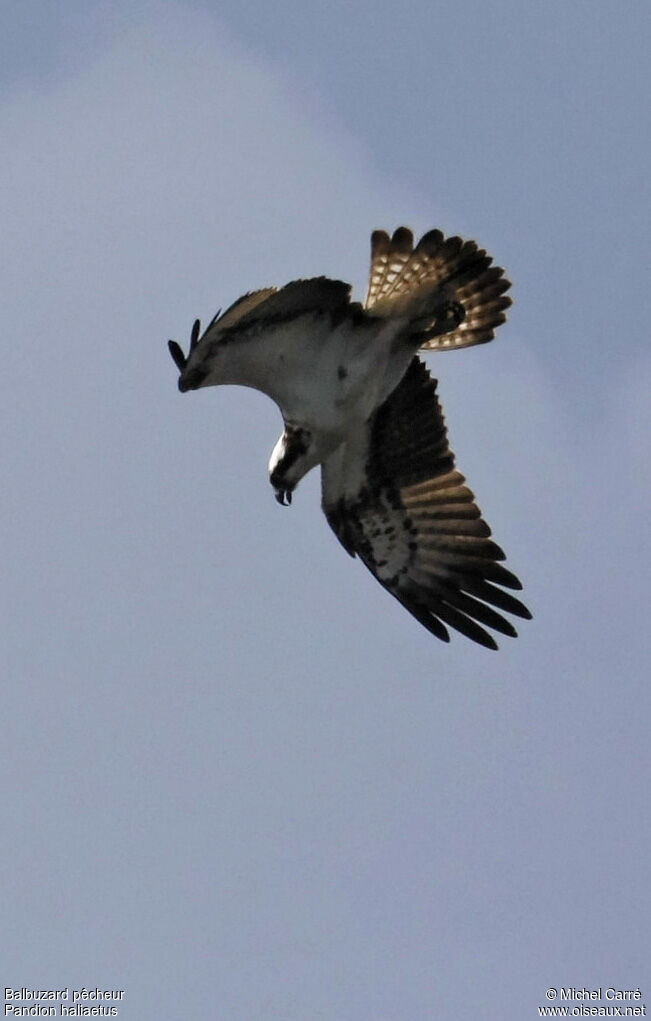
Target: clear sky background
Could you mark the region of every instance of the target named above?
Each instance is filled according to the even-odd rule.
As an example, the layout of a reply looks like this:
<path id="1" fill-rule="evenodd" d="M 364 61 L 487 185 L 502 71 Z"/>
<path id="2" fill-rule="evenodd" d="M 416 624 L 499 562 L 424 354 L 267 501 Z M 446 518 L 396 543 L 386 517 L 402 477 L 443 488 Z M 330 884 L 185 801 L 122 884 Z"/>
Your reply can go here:
<path id="1" fill-rule="evenodd" d="M 122 987 L 124 1019 L 197 1017 L 247 1021 L 412 1021 L 535 1018 L 549 986 L 640 988 L 651 1012 L 648 537 L 649 459 L 649 8 L 647 2 L 359 2 L 10 2 L 3 6 L 0 63 L 2 361 L 0 411 L 3 442 L 2 659 L 0 986 Z M 404 224 L 477 238 L 509 272 L 516 305 L 493 345 L 427 359 L 439 382 L 452 445 L 536 618 L 494 655 L 457 636 L 445 647 L 421 628 L 338 545 L 321 514 L 317 474 L 302 483 L 290 510 L 274 503 L 266 463 L 282 423 L 274 404 L 252 391 L 228 387 L 180 396 L 166 343 L 249 289 L 325 272 L 366 288 L 369 232 Z"/>

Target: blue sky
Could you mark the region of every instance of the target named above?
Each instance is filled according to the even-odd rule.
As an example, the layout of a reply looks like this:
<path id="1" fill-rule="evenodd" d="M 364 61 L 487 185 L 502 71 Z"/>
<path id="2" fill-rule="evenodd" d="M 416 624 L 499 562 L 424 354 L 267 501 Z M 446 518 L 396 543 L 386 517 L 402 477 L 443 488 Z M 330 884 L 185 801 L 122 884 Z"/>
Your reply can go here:
<path id="1" fill-rule="evenodd" d="M 122 1018 L 183 1016 L 374 1021 L 537 1017 L 549 985 L 640 987 L 649 1000 L 649 645 L 647 616 L 649 463 L 648 231 L 648 7 L 640 3 L 473 3 L 215 5 L 150 1 L 144 5 L 16 2 L 4 14 L 1 87 L 4 370 L 0 382 L 5 462 L 2 610 L 5 719 L 0 768 L 4 840 L 0 886 L 2 985 L 123 987 Z M 251 288 L 325 272 L 365 289 L 370 231 L 402 224 L 477 237 L 513 280 L 514 309 L 493 345 L 427 360 L 439 383 L 453 447 L 536 618 L 494 655 L 459 638 L 446 647 L 432 639 L 339 548 L 319 510 L 318 478 L 305 479 L 289 511 L 274 503 L 265 467 L 281 425 L 277 409 L 260 395 L 233 387 L 180 396 L 165 344 Z"/>

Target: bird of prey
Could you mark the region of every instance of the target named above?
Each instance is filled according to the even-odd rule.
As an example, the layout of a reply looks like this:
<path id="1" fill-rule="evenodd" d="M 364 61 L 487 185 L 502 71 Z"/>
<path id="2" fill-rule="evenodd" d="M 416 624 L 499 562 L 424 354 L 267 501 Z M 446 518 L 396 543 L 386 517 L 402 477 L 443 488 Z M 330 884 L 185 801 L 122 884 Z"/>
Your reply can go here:
<path id="1" fill-rule="evenodd" d="M 412 231 L 402 226 L 391 235 L 379 230 L 372 233 L 370 282 L 364 304 L 351 301 L 351 286 L 325 277 L 293 281 L 279 289 L 272 287 L 247 293 L 211 321 L 202 336 L 198 319 L 193 325 L 188 356 L 174 340 L 168 346 L 180 374 L 180 392 L 221 384 L 239 384 L 260 390 L 277 402 L 285 427 L 273 450 L 269 465 L 270 481 L 278 502 L 287 505 L 297 484 L 309 470 L 320 464 L 324 515 L 346 551 L 359 558 L 377 579 L 430 633 L 447 643 L 450 627 L 489 649 L 498 648 L 490 630 L 513 637 L 517 631 L 503 613 L 530 619 L 529 610 L 507 590 L 522 589 L 519 580 L 500 563 L 504 558 L 455 464 L 433 378 L 416 352 L 453 350 L 489 342 L 505 319 L 510 283 L 478 244 L 431 229 L 415 246 Z"/>

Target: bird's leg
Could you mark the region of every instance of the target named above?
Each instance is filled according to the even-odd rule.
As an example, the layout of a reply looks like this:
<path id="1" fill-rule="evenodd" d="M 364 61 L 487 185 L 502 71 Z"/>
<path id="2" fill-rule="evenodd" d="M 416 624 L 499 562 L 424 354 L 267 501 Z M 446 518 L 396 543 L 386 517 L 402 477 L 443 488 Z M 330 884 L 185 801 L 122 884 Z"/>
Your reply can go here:
<path id="1" fill-rule="evenodd" d="M 439 311 L 437 310 L 436 320 L 432 330 L 427 330 L 430 337 L 438 336 L 456 330 L 465 319 L 466 315 L 464 307 L 460 302 L 453 300 L 449 300 L 444 303 Z"/>
<path id="2" fill-rule="evenodd" d="M 466 312 L 462 303 L 457 299 L 454 284 L 445 284 L 424 296 L 410 322 L 410 340 L 422 337 L 433 338 L 451 332 L 457 329 L 466 318 Z"/>

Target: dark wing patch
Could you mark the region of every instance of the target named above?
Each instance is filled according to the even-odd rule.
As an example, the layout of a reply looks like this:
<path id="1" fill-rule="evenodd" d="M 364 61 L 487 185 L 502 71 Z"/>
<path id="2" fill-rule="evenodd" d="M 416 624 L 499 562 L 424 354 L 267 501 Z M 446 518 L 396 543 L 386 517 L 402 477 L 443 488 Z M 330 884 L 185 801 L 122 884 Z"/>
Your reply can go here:
<path id="1" fill-rule="evenodd" d="M 217 316 L 211 323 L 208 329 L 218 323 L 219 329 L 232 328 L 248 317 L 252 315 L 256 309 L 276 292 L 276 288 L 271 287 L 244 294 L 235 301 L 221 316 Z"/>
<path id="2" fill-rule="evenodd" d="M 491 266 L 492 258 L 473 241 L 464 241 L 458 236 L 445 237 L 440 230 L 432 230 L 423 236 L 414 249 L 412 232 L 402 226 L 390 237 L 385 231 L 374 231 L 371 240 L 371 273 L 365 308 L 376 315 L 408 314 L 411 302 L 421 305 L 426 295 L 439 293 L 462 306 L 464 314 L 463 323 L 442 335 L 437 317 L 418 324 L 418 339 L 423 349 L 450 350 L 486 343 L 492 339 L 496 328 L 505 321 L 504 313 L 512 301 L 504 295 L 510 286 L 502 268 Z"/>
<path id="3" fill-rule="evenodd" d="M 238 310 L 239 302 L 214 323 L 220 342 L 234 339 L 241 331 L 249 333 L 259 325 L 265 328 L 276 323 L 285 322 L 309 313 L 328 314 L 333 316 L 342 315 L 350 305 L 351 288 L 349 284 L 324 277 L 293 281 L 278 290 L 271 289 L 267 292 L 258 292 L 239 300 L 244 304 L 239 315 L 233 316 Z M 249 301 L 259 293 L 265 296 L 251 305 Z"/>
<path id="4" fill-rule="evenodd" d="M 371 485 L 384 485 L 389 478 L 396 486 L 411 486 L 436 476 L 441 477 L 453 467 L 454 457 L 448 446 L 446 428 L 436 393 L 436 381 L 431 378 L 425 364 L 418 358 L 413 358 L 401 382 L 375 414 L 372 427 L 372 436 L 367 471 Z"/>
<path id="5" fill-rule="evenodd" d="M 498 648 L 488 629 L 515 637 L 515 628 L 498 610 L 526 619 L 532 616 L 523 604 L 504 589 L 521 589 L 520 581 L 501 564 L 505 553 L 490 538 L 491 530 L 483 519 L 463 476 L 456 469 L 436 391 L 436 384 L 421 361 L 415 357 L 401 383 L 374 416 L 365 484 L 354 500 L 344 499 L 324 508 L 329 522 L 349 553 L 358 555 L 380 582 L 428 630 L 442 640 L 449 641 L 448 626 L 490 649 Z"/>

